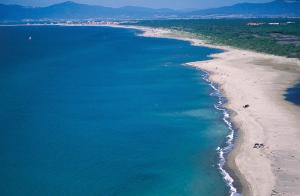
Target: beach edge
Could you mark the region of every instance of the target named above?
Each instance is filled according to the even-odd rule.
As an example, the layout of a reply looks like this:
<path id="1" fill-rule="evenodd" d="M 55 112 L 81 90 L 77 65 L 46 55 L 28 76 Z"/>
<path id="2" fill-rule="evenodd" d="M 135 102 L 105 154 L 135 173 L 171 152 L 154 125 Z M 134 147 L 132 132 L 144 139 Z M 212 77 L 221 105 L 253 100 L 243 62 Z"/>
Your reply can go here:
<path id="1" fill-rule="evenodd" d="M 235 163 L 235 158 L 238 153 L 240 149 L 238 146 L 242 141 L 242 137 L 237 137 L 236 135 L 239 131 L 239 127 L 232 121 L 232 117 L 235 112 L 229 107 L 227 103 L 223 103 L 219 106 L 223 107 L 229 114 L 229 121 L 233 122 L 234 130 L 234 145 L 229 154 L 227 154 L 226 161 L 223 169 L 227 170 L 226 171 L 234 181 L 234 184 L 239 186 L 233 188 L 235 188 L 242 193 L 242 195 L 248 196 L 252 195 L 251 186 L 240 171 L 238 167 Z M 191 43 L 191 45 L 205 47 L 222 50 L 221 54 L 222 53 L 232 49 L 230 47 L 214 45 L 209 44 L 202 40 L 195 38 L 191 38 L 187 35 L 180 32 L 169 29 L 156 28 L 140 26 L 126 25 L 101 25 L 116 28 L 124 28 L 140 30 L 143 33 L 139 36 L 149 37 L 164 38 L 171 39 L 175 39 L 183 41 L 187 41 Z M 201 61 L 197 62 L 187 62 L 186 64 L 206 72 L 208 77 L 207 78 L 207 82 L 211 84 L 214 83 L 218 85 L 222 85 L 217 81 L 212 79 L 211 75 L 215 74 L 211 70 L 199 67 L 197 64 L 195 67 L 195 63 L 204 62 L 206 61 Z M 218 89 L 215 90 L 220 92 L 223 97 L 227 99 L 227 97 L 225 96 L 222 88 Z M 211 56 L 209 61 L 212 61 L 217 57 Z M 231 195 L 237 194 L 235 191 L 235 193 L 231 192 Z M 229 184 L 226 185 L 230 186 Z"/>

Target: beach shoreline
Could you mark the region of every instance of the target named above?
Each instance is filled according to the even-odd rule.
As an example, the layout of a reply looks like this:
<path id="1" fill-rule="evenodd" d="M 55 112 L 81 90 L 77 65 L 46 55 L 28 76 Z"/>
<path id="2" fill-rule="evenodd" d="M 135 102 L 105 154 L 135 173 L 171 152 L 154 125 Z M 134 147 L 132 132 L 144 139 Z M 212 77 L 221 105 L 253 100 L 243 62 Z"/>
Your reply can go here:
<path id="1" fill-rule="evenodd" d="M 223 46 L 209 44 L 206 41 L 195 38 L 190 34 L 172 30 L 128 25 L 79 25 L 57 24 L 63 26 L 106 26 L 120 28 L 136 29 L 142 32 L 140 36 L 175 39 L 191 42 L 192 45 L 220 49 L 224 52 L 211 55 L 211 59 L 206 61 L 192 62 L 187 64 L 201 70 L 203 70 L 209 74 L 209 81 L 218 84 L 220 92 L 228 100 L 224 106 L 230 115 L 230 120 L 234 125 L 238 136 L 233 149 L 229 155 L 226 167 L 227 171 L 235 178 L 237 177 L 242 186 L 242 195 L 249 195 L 261 196 L 270 195 L 300 195 L 300 189 L 299 185 L 300 177 L 300 145 L 298 141 L 300 140 L 300 108 L 285 100 L 284 94 L 288 88 L 293 86 L 300 81 L 300 61 L 297 59 L 293 59 Z"/>
<path id="2" fill-rule="evenodd" d="M 189 65 L 205 71 L 209 73 L 209 80 L 220 85 L 220 89 L 222 93 L 228 101 L 224 106 L 230 113 L 230 118 L 237 130 L 238 137 L 234 147 L 228 158 L 227 166 L 231 174 L 233 171 L 233 177 L 237 177 L 242 185 L 242 194 L 263 196 L 268 195 L 300 195 L 300 189 L 297 182 L 300 180 L 300 146 L 298 142 L 300 138 L 300 107 L 297 106 L 285 100 L 284 95 L 287 89 L 300 81 L 300 60 L 266 54 L 223 46 L 213 45 L 199 39 L 191 38 L 187 35 L 167 29 L 159 29 L 135 26 L 108 25 L 111 27 L 126 28 L 133 28 L 143 31 L 142 36 L 177 39 L 191 42 L 194 45 L 220 49 L 224 52 L 211 55 L 212 60 L 187 63 Z M 244 108 L 245 104 L 249 106 Z"/>

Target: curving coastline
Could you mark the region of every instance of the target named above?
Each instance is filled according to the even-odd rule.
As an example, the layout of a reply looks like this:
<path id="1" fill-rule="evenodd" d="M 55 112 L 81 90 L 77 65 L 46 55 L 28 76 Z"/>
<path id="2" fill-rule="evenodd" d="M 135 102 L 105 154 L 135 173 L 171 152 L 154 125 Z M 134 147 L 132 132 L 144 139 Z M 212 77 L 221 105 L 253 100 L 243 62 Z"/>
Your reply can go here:
<path id="1" fill-rule="evenodd" d="M 217 91 L 221 92 L 227 100 L 224 106 L 227 110 L 224 114 L 224 120 L 230 119 L 237 131 L 238 137 L 225 165 L 220 165 L 221 171 L 225 168 L 224 172 L 228 172 L 232 175 L 237 176 L 242 186 L 242 191 L 243 195 L 300 195 L 300 189 L 299 185 L 300 177 L 300 108 L 286 101 L 284 95 L 285 91 L 299 81 L 300 77 L 300 60 L 292 59 L 248 51 L 222 46 L 209 45 L 202 40 L 192 38 L 191 35 L 166 29 L 155 29 L 146 27 L 132 26 L 108 25 L 108 26 L 120 28 L 133 28 L 143 31 L 142 36 L 178 39 L 191 42 L 191 44 L 222 49 L 225 52 L 212 55 L 212 60 L 188 63 L 188 65 L 198 68 L 207 72 L 209 83 L 218 85 Z M 254 148 L 256 143 L 264 145 L 259 148 Z M 249 104 L 250 108 L 243 108 L 244 104 Z M 219 103 L 216 107 L 220 106 L 224 103 Z M 67 25 L 70 26 L 83 26 L 81 25 Z M 221 157 L 223 151 L 219 152 Z M 230 192 L 234 195 L 234 190 Z M 100 26 L 98 25 L 88 25 L 91 26 Z"/>
<path id="2" fill-rule="evenodd" d="M 211 81 L 210 72 L 196 66 L 197 69 L 201 69 L 201 71 L 205 73 L 202 77 L 211 87 L 215 91 L 210 95 L 218 97 L 218 101 L 214 106 L 216 110 L 222 111 L 223 115 L 223 120 L 227 126 L 229 131 L 225 141 L 223 145 L 218 147 L 216 150 L 217 151 L 219 160 L 218 165 L 218 169 L 223 177 L 226 183 L 229 188 L 229 196 L 240 196 L 238 188 L 241 189 L 245 185 L 239 186 L 237 189 L 236 184 L 240 185 L 240 177 L 237 176 L 234 167 L 228 167 L 228 163 L 227 158 L 233 149 L 236 136 L 236 131 L 231 121 L 231 114 L 230 110 L 226 108 L 227 99 L 223 96 L 222 89 L 218 83 L 212 80 Z M 193 45 L 198 46 L 204 46 L 213 48 L 217 48 L 207 44 L 203 41 L 198 39 L 190 38 L 190 34 L 184 34 L 183 32 L 179 32 L 167 29 L 163 29 L 135 26 L 111 25 L 103 25 L 106 26 L 120 28 L 131 28 L 141 30 L 142 33 L 137 36 L 154 37 L 165 38 L 176 39 L 189 42 Z M 187 66 L 194 66 L 193 63 L 186 63 Z M 224 48 L 218 48 L 224 51 Z M 205 62 L 204 60 L 199 62 Z"/>
<path id="3" fill-rule="evenodd" d="M 143 31 L 142 36 L 178 39 L 188 41 L 194 45 L 198 45 L 222 49 L 225 52 L 211 55 L 212 60 L 188 63 L 190 66 L 194 66 L 209 73 L 209 80 L 219 85 L 222 93 L 228 100 L 224 107 L 230 112 L 230 119 L 234 124 L 238 132 L 237 140 L 232 151 L 229 155 L 227 164 L 229 171 L 233 171 L 242 185 L 242 195 L 249 195 L 261 196 L 270 195 L 300 195 L 300 189 L 299 185 L 300 175 L 300 145 L 298 141 L 300 140 L 300 108 L 291 103 L 287 102 L 284 97 L 285 90 L 299 82 L 300 76 L 300 61 L 296 59 L 292 59 L 222 46 L 211 45 L 202 40 L 192 38 L 189 34 L 166 29 L 155 29 L 146 27 L 134 26 L 114 26 L 120 28 L 135 28 Z M 256 148 L 254 144 L 264 144 L 260 147 Z M 249 108 L 243 108 L 245 104 L 249 104 Z"/>

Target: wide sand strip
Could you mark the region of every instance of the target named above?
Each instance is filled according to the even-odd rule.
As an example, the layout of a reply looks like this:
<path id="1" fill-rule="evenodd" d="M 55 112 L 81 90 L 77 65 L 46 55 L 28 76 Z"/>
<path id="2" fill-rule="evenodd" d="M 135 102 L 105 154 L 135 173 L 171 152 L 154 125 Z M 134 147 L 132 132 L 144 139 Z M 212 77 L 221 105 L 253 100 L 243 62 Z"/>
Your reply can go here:
<path id="1" fill-rule="evenodd" d="M 242 179 L 245 194 L 262 196 L 269 195 L 300 195 L 300 108 L 284 100 L 284 91 L 295 83 L 300 77 L 300 65 L 299 61 L 251 52 L 232 49 L 220 54 L 213 55 L 214 59 L 209 61 L 190 63 L 192 65 L 211 72 L 210 78 L 221 85 L 221 89 L 228 100 L 226 107 L 232 111 L 232 120 L 238 128 L 238 141 L 230 158 L 230 167 L 233 168 Z M 264 145 L 259 148 L 254 148 L 256 143 Z M 249 108 L 242 108 L 245 104 L 249 104 Z"/>

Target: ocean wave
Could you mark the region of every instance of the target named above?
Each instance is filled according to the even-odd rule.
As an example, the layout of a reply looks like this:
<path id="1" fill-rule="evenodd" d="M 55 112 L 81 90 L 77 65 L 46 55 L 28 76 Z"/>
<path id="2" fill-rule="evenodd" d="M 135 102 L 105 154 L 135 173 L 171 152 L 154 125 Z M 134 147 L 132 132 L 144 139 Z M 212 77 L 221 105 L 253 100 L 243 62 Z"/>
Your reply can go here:
<path id="1" fill-rule="evenodd" d="M 241 194 L 237 192 L 237 188 L 233 186 L 234 180 L 226 170 L 225 171 L 226 158 L 233 148 L 234 142 L 235 131 L 231 122 L 230 121 L 230 115 L 228 111 L 223 107 L 226 100 L 224 96 L 221 93 L 218 84 L 214 83 L 213 82 L 209 80 L 209 73 L 202 70 L 201 71 L 205 73 L 201 76 L 211 87 L 214 91 L 209 95 L 218 97 L 218 101 L 214 106 L 216 110 L 222 111 L 223 115 L 223 120 L 226 124 L 228 128 L 229 132 L 227 136 L 226 137 L 226 141 L 223 145 L 218 147 L 216 150 L 218 154 L 219 159 L 218 168 L 226 183 L 226 184 L 230 189 L 230 196 L 241 196 Z"/>

